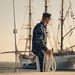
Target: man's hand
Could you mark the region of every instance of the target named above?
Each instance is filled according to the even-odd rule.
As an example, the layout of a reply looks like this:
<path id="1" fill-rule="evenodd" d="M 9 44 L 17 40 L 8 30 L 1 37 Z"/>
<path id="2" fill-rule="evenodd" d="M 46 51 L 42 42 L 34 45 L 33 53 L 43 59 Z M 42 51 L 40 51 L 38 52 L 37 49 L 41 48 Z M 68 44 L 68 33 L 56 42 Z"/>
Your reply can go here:
<path id="1" fill-rule="evenodd" d="M 45 53 L 48 55 L 52 54 L 51 53 L 51 50 L 47 50 Z"/>

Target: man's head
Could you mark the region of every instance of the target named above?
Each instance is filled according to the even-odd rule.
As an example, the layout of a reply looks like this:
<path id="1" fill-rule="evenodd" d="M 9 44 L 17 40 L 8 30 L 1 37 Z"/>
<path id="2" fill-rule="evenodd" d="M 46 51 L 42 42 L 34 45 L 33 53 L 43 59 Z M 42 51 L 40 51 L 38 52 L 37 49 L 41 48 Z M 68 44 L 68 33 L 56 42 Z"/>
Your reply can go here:
<path id="1" fill-rule="evenodd" d="M 51 14 L 49 13 L 43 13 L 42 20 L 45 24 L 49 24 L 49 22 L 51 19 Z"/>

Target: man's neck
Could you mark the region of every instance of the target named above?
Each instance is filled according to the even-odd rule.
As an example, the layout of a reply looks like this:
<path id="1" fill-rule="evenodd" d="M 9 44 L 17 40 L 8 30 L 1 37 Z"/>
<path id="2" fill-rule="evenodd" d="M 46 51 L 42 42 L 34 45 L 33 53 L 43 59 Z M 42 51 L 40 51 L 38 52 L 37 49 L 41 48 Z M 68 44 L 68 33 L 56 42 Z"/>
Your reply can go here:
<path id="1" fill-rule="evenodd" d="M 43 24 L 46 25 L 48 24 L 46 22 L 42 20 Z"/>

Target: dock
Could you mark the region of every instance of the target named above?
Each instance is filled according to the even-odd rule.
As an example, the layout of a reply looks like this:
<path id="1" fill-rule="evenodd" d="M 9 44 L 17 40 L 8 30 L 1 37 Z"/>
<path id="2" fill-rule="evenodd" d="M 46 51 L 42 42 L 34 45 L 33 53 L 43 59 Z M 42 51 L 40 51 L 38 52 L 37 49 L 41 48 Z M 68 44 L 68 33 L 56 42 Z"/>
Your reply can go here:
<path id="1" fill-rule="evenodd" d="M 0 74 L 1 75 L 75 75 L 75 72 L 24 72 L 18 73 L 19 72 L 15 73 L 4 73 Z"/>

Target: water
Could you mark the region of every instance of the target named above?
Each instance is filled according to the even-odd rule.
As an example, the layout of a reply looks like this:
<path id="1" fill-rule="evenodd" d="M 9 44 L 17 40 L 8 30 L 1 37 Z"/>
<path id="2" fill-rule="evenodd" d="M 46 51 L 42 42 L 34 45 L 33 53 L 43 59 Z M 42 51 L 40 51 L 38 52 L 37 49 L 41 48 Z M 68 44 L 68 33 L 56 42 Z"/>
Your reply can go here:
<path id="1" fill-rule="evenodd" d="M 0 73 L 10 73 L 8 72 L 14 73 L 15 71 L 15 63 L 13 62 L 0 62 Z M 19 62 L 18 64 L 18 72 L 36 72 L 36 70 L 28 69 L 23 69 L 21 68 Z"/>
<path id="2" fill-rule="evenodd" d="M 15 73 L 15 63 L 13 62 L 0 62 L 0 74 L 3 73 Z M 37 70 L 33 69 L 23 69 L 21 68 L 19 62 L 18 64 L 18 71 L 19 73 L 23 72 L 27 73 L 32 72 L 37 72 Z M 75 70 L 57 70 L 57 72 L 75 72 Z"/>

